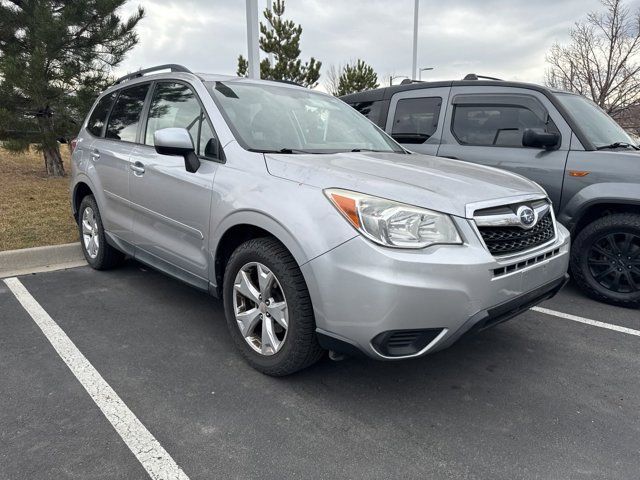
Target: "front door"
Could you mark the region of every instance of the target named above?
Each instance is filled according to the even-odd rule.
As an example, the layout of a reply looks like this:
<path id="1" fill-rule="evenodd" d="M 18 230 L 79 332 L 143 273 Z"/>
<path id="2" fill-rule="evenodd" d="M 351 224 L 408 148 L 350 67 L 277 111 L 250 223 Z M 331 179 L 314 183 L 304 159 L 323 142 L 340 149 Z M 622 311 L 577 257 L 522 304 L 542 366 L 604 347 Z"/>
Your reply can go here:
<path id="1" fill-rule="evenodd" d="M 194 91 L 185 83 L 164 81 L 155 83 L 141 145 L 136 146 L 132 155 L 132 172 L 131 181 L 132 207 L 135 211 L 133 228 L 136 246 L 136 257 L 202 288 L 206 288 L 208 280 L 208 235 L 213 184 L 215 174 L 219 165 L 214 147 L 217 143 L 210 123 Z M 186 128 L 191 135 L 195 150 L 202 162 L 197 172 L 191 173 L 186 170 L 183 156 L 160 155 L 154 150 L 153 135 L 156 130 L 170 127 Z"/>
<path id="2" fill-rule="evenodd" d="M 509 88 L 509 93 L 505 93 L 504 88 L 494 87 L 453 87 L 448 108 L 447 123 L 437 156 L 453 158 L 509 170 L 524 176 L 539 183 L 547 192 L 557 209 L 560 205 L 564 172 L 571 139 L 571 130 L 562 117 L 544 95 L 531 89 Z M 537 129 L 549 132 L 559 132 L 561 137 L 559 148 L 552 150 L 522 147 L 522 135 L 525 128 Z"/>

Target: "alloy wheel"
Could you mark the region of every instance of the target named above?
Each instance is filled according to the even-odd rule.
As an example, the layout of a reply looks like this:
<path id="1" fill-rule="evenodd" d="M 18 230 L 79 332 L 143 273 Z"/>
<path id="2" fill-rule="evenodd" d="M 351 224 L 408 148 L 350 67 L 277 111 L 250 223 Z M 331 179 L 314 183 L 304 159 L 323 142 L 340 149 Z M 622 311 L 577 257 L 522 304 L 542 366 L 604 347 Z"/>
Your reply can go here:
<path id="1" fill-rule="evenodd" d="M 99 240 L 97 219 L 94 210 L 90 207 L 86 207 L 83 212 L 82 217 L 82 233 L 84 248 L 90 258 L 95 259 L 98 254 L 100 245 Z"/>
<path id="2" fill-rule="evenodd" d="M 262 355 L 269 356 L 279 352 L 286 341 L 289 317 L 287 303 L 281 285 L 273 272 L 260 262 L 251 262 L 244 265 L 238 272 L 234 281 L 233 305 L 235 317 L 240 333 L 253 350 Z"/>
<path id="3" fill-rule="evenodd" d="M 599 237 L 591 246 L 587 255 L 587 265 L 595 281 L 608 290 L 619 293 L 635 293 L 640 291 L 640 236 L 630 233 L 611 233 Z"/>

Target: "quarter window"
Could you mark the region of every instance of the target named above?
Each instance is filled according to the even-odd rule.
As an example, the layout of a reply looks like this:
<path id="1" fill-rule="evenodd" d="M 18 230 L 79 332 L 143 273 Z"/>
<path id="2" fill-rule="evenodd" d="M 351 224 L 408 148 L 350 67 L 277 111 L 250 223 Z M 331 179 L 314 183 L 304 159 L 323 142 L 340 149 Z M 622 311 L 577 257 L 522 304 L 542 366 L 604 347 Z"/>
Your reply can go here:
<path id="1" fill-rule="evenodd" d="M 419 144 L 423 143 L 434 134 L 437 129 L 442 101 L 441 97 L 426 97 L 424 98 L 408 98 L 399 100 L 397 104 L 392 127 L 392 134 L 393 138 L 402 143 L 408 143 Z"/>
<path id="2" fill-rule="evenodd" d="M 370 101 L 366 102 L 360 102 L 352 104 L 351 105 L 353 108 L 373 122 L 379 125 L 380 120 L 382 105 L 383 101 Z"/>
<path id="3" fill-rule="evenodd" d="M 453 133 L 461 144 L 483 146 L 522 147 L 522 139 L 524 130 L 529 128 L 547 132 L 558 132 L 557 128 L 549 116 L 543 111 L 536 112 L 524 106 L 518 105 L 504 105 L 460 104 L 455 106 L 453 118 Z"/>
<path id="4" fill-rule="evenodd" d="M 148 84 L 142 84 L 122 90 L 116 101 L 109 119 L 106 134 L 106 138 L 131 142 L 135 142 L 137 134 L 138 126 L 145 99 L 149 86 Z"/>
<path id="5" fill-rule="evenodd" d="M 93 135 L 97 137 L 103 137 L 103 129 L 116 94 L 113 91 L 113 93 L 106 95 L 102 98 L 99 101 L 91 114 L 87 123 L 87 130 Z"/>
<path id="6" fill-rule="evenodd" d="M 196 152 L 200 156 L 213 158 L 217 157 L 215 136 L 195 94 L 188 86 L 178 83 L 161 82 L 157 84 L 153 94 L 146 129 L 145 144 L 154 145 L 154 134 L 157 130 L 174 127 L 187 129 L 191 136 Z"/>

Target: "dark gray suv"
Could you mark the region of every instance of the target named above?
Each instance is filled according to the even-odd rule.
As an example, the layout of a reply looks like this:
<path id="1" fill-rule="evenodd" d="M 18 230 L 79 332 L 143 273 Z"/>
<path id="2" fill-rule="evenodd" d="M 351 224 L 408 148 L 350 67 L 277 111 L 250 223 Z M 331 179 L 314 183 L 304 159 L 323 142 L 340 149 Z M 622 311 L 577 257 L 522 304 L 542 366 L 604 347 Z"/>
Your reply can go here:
<path id="1" fill-rule="evenodd" d="M 535 181 L 545 188 L 554 205 L 558 220 L 570 230 L 574 239 L 571 258 L 572 273 L 579 286 L 592 297 L 618 305 L 636 307 L 640 305 L 640 152 L 630 137 L 610 116 L 584 97 L 531 84 L 482 79 L 472 74 L 461 81 L 431 82 L 416 82 L 349 95 L 341 98 L 389 133 L 400 143 L 412 151 L 467 161 L 512 171 Z"/>

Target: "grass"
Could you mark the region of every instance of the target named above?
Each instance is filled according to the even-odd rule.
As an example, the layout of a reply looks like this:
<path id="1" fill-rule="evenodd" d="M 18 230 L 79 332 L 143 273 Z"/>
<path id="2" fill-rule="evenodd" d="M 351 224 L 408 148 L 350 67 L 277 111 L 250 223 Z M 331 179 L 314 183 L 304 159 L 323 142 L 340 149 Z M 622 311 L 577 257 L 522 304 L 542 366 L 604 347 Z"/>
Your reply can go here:
<path id="1" fill-rule="evenodd" d="M 32 149 L 28 152 L 16 154 L 0 148 L 0 251 L 38 246 L 68 243 L 78 240 L 77 228 L 72 216 L 69 198 L 69 178 L 47 178 L 42 154 Z M 70 170 L 69 160 L 70 156 L 68 148 L 62 145 L 61 149 L 67 174 Z"/>

